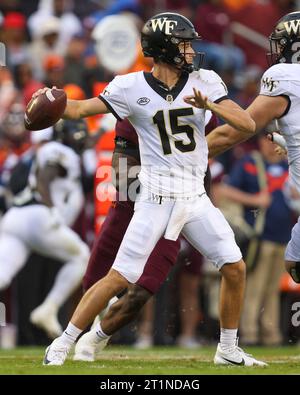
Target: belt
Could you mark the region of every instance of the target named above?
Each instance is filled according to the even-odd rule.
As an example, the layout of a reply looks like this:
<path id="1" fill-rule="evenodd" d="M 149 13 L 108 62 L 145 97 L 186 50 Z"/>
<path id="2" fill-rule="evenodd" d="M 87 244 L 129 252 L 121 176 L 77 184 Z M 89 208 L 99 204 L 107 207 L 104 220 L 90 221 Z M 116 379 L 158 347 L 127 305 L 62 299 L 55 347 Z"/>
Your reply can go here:
<path id="1" fill-rule="evenodd" d="M 182 197 L 178 198 L 178 197 L 167 196 L 157 195 L 153 193 L 151 193 L 151 200 L 159 203 L 160 204 L 164 203 L 166 201 L 190 201 L 195 199 L 196 198 L 201 197 L 206 194 L 206 192 L 200 193 L 202 194 L 186 197 Z"/>

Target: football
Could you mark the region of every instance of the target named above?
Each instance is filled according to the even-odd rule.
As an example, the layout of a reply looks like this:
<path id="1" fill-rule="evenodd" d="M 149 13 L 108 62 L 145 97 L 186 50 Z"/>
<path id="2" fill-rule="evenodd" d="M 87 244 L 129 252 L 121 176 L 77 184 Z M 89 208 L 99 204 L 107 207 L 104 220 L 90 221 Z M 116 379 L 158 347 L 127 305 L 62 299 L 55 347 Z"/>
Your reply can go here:
<path id="1" fill-rule="evenodd" d="M 34 131 L 35 130 L 41 130 L 49 127 L 55 124 L 62 116 L 65 110 L 67 101 L 67 97 L 64 91 L 65 90 L 53 88 L 46 91 L 30 101 L 27 106 L 24 117 L 24 121 L 26 129 Z"/>

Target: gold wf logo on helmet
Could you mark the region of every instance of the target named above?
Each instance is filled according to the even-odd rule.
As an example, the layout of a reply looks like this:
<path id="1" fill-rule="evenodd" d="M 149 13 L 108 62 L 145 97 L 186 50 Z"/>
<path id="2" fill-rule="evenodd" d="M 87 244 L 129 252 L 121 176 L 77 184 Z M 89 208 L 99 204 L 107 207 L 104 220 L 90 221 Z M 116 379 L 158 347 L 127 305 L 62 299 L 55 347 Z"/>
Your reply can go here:
<path id="1" fill-rule="evenodd" d="M 286 30 L 289 35 L 294 34 L 299 34 L 300 32 L 300 19 L 298 19 L 296 20 L 288 21 L 283 23 Z"/>
<path id="2" fill-rule="evenodd" d="M 152 19 L 152 28 L 155 33 L 157 29 L 157 27 L 160 31 L 164 31 L 166 33 L 164 34 L 170 35 L 172 31 L 177 24 L 178 22 L 174 20 L 167 20 L 169 19 L 165 17 L 163 18 Z"/>

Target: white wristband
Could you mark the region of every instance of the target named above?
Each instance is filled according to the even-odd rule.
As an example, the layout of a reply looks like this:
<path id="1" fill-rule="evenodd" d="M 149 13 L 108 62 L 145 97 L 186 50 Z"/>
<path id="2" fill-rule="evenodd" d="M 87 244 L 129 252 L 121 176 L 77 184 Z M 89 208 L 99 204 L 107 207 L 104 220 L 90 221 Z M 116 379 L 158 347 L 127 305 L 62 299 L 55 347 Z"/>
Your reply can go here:
<path id="1" fill-rule="evenodd" d="M 281 148 L 286 149 L 287 149 L 287 145 L 285 140 L 283 136 L 278 133 L 274 132 L 273 131 L 272 136 L 273 142 L 280 146 Z"/>

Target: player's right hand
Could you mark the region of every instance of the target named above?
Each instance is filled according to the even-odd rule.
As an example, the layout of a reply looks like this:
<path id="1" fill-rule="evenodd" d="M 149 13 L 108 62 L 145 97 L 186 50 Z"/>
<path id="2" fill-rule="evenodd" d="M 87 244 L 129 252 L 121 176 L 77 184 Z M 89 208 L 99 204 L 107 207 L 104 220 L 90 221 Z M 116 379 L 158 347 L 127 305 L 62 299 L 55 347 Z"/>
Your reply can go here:
<path id="1" fill-rule="evenodd" d="M 185 103 L 189 104 L 197 108 L 208 109 L 210 109 L 211 104 L 212 104 L 208 99 L 208 97 L 204 95 L 198 90 L 194 88 L 193 89 L 194 95 L 185 96 L 183 99 L 184 99 Z"/>

